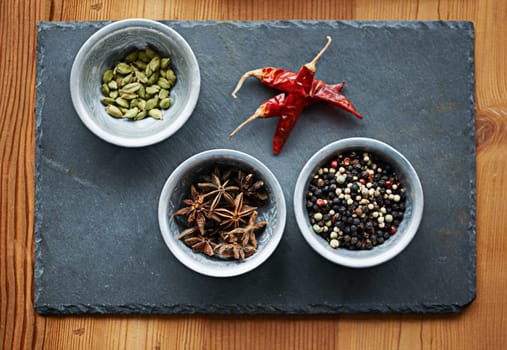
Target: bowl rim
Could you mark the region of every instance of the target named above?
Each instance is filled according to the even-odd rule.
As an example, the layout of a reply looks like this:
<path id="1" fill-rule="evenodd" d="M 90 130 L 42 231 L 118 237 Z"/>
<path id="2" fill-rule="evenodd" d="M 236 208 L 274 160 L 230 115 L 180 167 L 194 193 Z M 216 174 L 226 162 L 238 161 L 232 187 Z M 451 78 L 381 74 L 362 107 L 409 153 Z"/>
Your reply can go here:
<path id="1" fill-rule="evenodd" d="M 192 49 L 185 39 L 177 32 L 169 26 L 158 21 L 140 18 L 130 18 L 112 22 L 104 26 L 89 37 L 80 48 L 74 59 L 71 70 L 70 79 L 70 85 L 71 99 L 75 110 L 81 120 L 90 131 L 103 140 L 112 144 L 119 146 L 132 148 L 148 146 L 155 144 L 164 140 L 178 131 L 185 123 L 193 112 L 197 103 L 200 91 L 200 71 L 197 59 Z M 86 111 L 82 99 L 80 98 L 79 89 L 80 64 L 85 58 L 92 48 L 102 39 L 119 30 L 128 28 L 146 28 L 158 31 L 168 37 L 176 39 L 181 45 L 188 58 L 188 62 L 191 67 L 191 70 L 196 72 L 196 78 L 194 82 L 195 88 L 190 91 L 189 98 L 184 108 L 172 124 L 154 134 L 133 139 L 128 137 L 119 136 L 109 132 L 100 127 Z"/>
<path id="2" fill-rule="evenodd" d="M 158 214 L 159 227 L 164 241 L 166 245 L 174 256 L 184 265 L 188 268 L 203 275 L 214 277 L 231 277 L 240 275 L 248 272 L 258 267 L 268 259 L 279 245 L 285 229 L 287 212 L 285 198 L 280 184 L 275 176 L 268 167 L 256 158 L 246 153 L 240 151 L 228 149 L 212 149 L 195 154 L 188 158 L 175 168 L 165 182 L 159 197 Z M 263 176 L 263 180 L 269 184 L 274 194 L 274 199 L 279 207 L 277 213 L 279 220 L 279 225 L 273 228 L 273 232 L 270 241 L 263 250 L 258 252 L 250 258 L 237 263 L 232 267 L 225 269 L 217 269 L 212 266 L 202 263 L 192 258 L 190 254 L 194 254 L 191 249 L 187 248 L 184 251 L 177 243 L 175 234 L 170 232 L 168 225 L 168 204 L 167 199 L 171 194 L 175 188 L 174 184 L 177 179 L 182 177 L 190 166 L 194 165 L 196 161 L 204 161 L 215 158 L 219 158 L 236 160 L 247 163 L 255 168 L 258 173 Z"/>
<path id="3" fill-rule="evenodd" d="M 352 137 L 335 141 L 319 149 L 306 163 L 298 176 L 294 192 L 293 202 L 296 219 L 300 232 L 309 245 L 319 254 L 323 257 L 332 262 L 344 266 L 354 268 L 364 268 L 376 266 L 392 259 L 404 250 L 412 240 L 417 232 L 422 218 L 424 203 L 424 197 L 421 183 L 416 171 L 406 157 L 393 147 L 386 143 L 376 139 L 364 137 Z M 372 149 L 372 153 L 378 150 L 383 153 L 394 153 L 399 160 L 398 165 L 404 168 L 406 171 L 414 180 L 412 184 L 413 188 L 414 198 L 419 199 L 413 204 L 412 217 L 404 234 L 390 248 L 378 255 L 371 257 L 364 256 L 352 257 L 344 256 L 332 249 L 323 249 L 322 238 L 313 232 L 307 224 L 306 219 L 306 209 L 303 204 L 307 180 L 317 166 L 334 152 L 342 150 L 349 150 L 358 147 L 367 147 Z"/>

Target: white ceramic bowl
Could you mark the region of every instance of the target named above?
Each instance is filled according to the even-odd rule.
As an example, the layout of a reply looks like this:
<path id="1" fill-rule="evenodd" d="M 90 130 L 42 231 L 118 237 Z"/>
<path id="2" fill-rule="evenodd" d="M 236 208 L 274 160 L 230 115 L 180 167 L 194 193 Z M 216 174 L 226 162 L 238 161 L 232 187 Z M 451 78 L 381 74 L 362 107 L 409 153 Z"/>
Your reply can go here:
<path id="1" fill-rule="evenodd" d="M 106 141 L 119 146 L 130 147 L 140 147 L 150 145 L 162 141 L 175 133 L 178 129 L 182 127 L 192 113 L 198 100 L 200 88 L 200 73 L 196 57 L 187 42 L 175 31 L 169 27 L 159 22 L 145 19 L 128 19 L 111 23 L 96 32 L 83 44 L 75 58 L 71 71 L 70 84 L 71 96 L 74 107 L 83 123 L 96 135 Z M 101 92 L 102 78 L 104 71 L 112 67 L 115 61 L 121 59 L 133 49 L 146 49 L 147 45 L 153 47 L 162 55 L 169 55 L 171 59 L 171 64 L 177 76 L 177 82 L 171 91 L 172 106 L 168 109 L 163 111 L 163 120 L 156 120 L 149 117 L 139 121 L 131 121 L 123 119 L 116 119 L 108 115 L 100 101 L 103 97 Z"/>
<path id="2" fill-rule="evenodd" d="M 158 211 L 160 229 L 164 240 L 169 249 L 178 260 L 190 269 L 202 274 L 215 277 L 229 277 L 243 274 L 256 268 L 269 258 L 278 245 L 282 237 L 286 220 L 286 206 L 283 192 L 278 181 L 270 170 L 262 163 L 254 157 L 239 151 L 224 149 L 215 149 L 196 154 L 179 165 L 171 174 L 163 187 L 160 197 Z M 172 214 L 181 207 L 183 199 L 189 197 L 189 187 L 196 179 L 198 175 L 211 172 L 217 164 L 235 167 L 252 173 L 265 182 L 265 187 L 269 195 L 266 205 L 258 209 L 259 215 L 258 220 L 268 222 L 264 230 L 257 238 L 258 244 L 256 253 L 241 261 L 223 259 L 194 252 L 176 237 L 185 228 L 177 222 Z"/>
<path id="3" fill-rule="evenodd" d="M 422 217 L 424 203 L 422 187 L 416 172 L 410 163 L 402 154 L 386 143 L 370 138 L 347 138 L 332 143 L 319 150 L 304 166 L 297 180 L 294 195 L 294 208 L 297 222 L 302 235 L 311 247 L 322 256 L 332 262 L 341 265 L 354 268 L 365 268 L 381 264 L 395 257 L 405 249 L 416 234 Z M 368 151 L 376 155 L 386 162 L 392 165 L 406 190 L 406 207 L 403 219 L 397 229 L 397 233 L 383 243 L 370 250 L 351 250 L 340 248 L 332 249 L 327 241 L 314 232 L 308 216 L 306 206 L 306 192 L 312 176 L 318 167 L 324 165 L 339 154 L 347 151 Z"/>

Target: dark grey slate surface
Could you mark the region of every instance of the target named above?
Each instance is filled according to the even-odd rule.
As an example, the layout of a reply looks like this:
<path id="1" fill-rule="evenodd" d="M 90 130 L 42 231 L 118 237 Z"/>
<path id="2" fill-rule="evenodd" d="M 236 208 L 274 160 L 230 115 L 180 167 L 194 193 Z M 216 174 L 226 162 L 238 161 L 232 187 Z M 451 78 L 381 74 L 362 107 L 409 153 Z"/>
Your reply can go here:
<path id="1" fill-rule="evenodd" d="M 475 194 L 474 33 L 472 24 L 467 22 L 284 22 L 165 22 L 182 34 L 194 50 L 202 71 L 202 88 L 199 102 L 193 116 L 175 136 L 157 145 L 140 149 L 124 149 L 103 142 L 86 129 L 73 109 L 69 92 L 70 69 L 75 55 L 84 41 L 107 22 L 81 23 L 40 23 L 38 28 L 37 75 L 35 306 L 40 314 L 109 313 L 262 313 L 457 312 L 472 301 L 476 295 Z M 425 194 L 424 216 L 416 238 L 401 255 L 384 265 L 364 270 L 354 270 L 333 265 L 314 253 L 299 233 L 292 210 L 292 194 L 298 172 L 313 153 L 331 141 L 350 136 L 375 137 L 392 145 L 403 153 L 418 171 Z M 284 189 L 288 207 L 287 227 L 280 246 L 263 266 L 245 275 L 228 279 L 214 279 L 192 272 L 179 263 L 164 245 L 157 223 L 157 200 L 165 179 L 178 164 L 195 153 L 211 148 L 229 148 L 244 151 L 260 159 L 275 173 Z M 242 72 L 258 67 L 275 66 L 296 70 L 321 48 L 326 34 L 335 40 L 320 62 L 316 77 L 331 83 L 347 80 L 344 92 L 365 116 L 363 121 L 331 106 L 317 105 L 306 109 L 280 156 L 271 155 L 271 144 L 276 120 L 258 120 L 229 142 L 225 136 L 263 101 L 276 93 L 253 79 L 247 82 L 235 101 L 229 95 Z"/>

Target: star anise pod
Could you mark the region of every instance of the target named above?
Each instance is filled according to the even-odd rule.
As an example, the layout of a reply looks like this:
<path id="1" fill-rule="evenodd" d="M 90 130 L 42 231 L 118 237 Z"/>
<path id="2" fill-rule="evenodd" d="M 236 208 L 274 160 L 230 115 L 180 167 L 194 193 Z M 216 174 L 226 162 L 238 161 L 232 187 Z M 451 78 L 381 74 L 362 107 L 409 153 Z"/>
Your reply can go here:
<path id="1" fill-rule="evenodd" d="M 257 208 L 246 205 L 243 204 L 243 193 L 239 193 L 234 200 L 234 206 L 232 210 L 225 208 L 219 208 L 215 210 L 215 213 L 222 218 L 220 225 L 226 229 L 232 227 L 233 229 L 239 227 L 241 223 L 246 223 L 245 218 L 249 217 Z"/>
<path id="2" fill-rule="evenodd" d="M 222 198 L 230 205 L 233 206 L 234 204 L 234 199 L 230 192 L 239 191 L 239 187 L 235 186 L 228 185 L 230 180 L 228 179 L 223 182 L 220 178 L 220 176 L 212 172 L 210 181 L 198 183 L 198 187 L 205 192 L 205 199 L 209 196 L 214 196 L 209 209 L 211 213 L 212 213 L 220 202 Z"/>
<path id="3" fill-rule="evenodd" d="M 199 228 L 196 226 L 192 226 L 182 231 L 177 237 L 179 239 L 181 239 L 187 236 L 190 236 L 195 234 L 199 232 Z"/>
<path id="4" fill-rule="evenodd" d="M 180 209 L 173 213 L 174 216 L 186 215 L 188 224 L 192 224 L 194 221 L 196 222 L 200 232 L 204 235 L 205 229 L 206 216 L 209 211 L 210 203 L 205 201 L 205 196 L 197 191 L 193 185 L 191 187 L 191 199 L 187 199 L 183 200 L 183 203 L 188 206 Z"/>
<path id="5" fill-rule="evenodd" d="M 224 258 L 233 258 L 237 260 L 242 260 L 252 255 L 256 252 L 256 249 L 251 246 L 244 247 L 237 243 L 220 243 L 215 248 L 215 253 L 220 256 Z"/>
<path id="6" fill-rule="evenodd" d="M 221 231 L 220 233 L 220 237 L 223 242 L 230 243 L 234 243 L 238 241 L 238 235 L 234 233 L 231 231 Z"/>
<path id="7" fill-rule="evenodd" d="M 258 180 L 254 181 L 255 179 L 254 175 L 250 173 L 246 175 L 241 169 L 238 173 L 238 179 L 240 191 L 244 194 L 247 198 L 255 203 L 258 202 L 263 203 L 268 199 L 268 195 L 265 191 L 264 187 L 264 183 L 262 180 Z"/>
<path id="8" fill-rule="evenodd" d="M 245 248 L 249 243 L 253 248 L 257 248 L 257 243 L 255 231 L 262 229 L 268 224 L 264 221 L 256 222 L 258 215 L 257 211 L 254 211 L 250 217 L 249 221 L 247 226 L 235 228 L 227 233 L 230 236 L 241 236 L 241 245 Z"/>
<path id="9" fill-rule="evenodd" d="M 229 243 L 219 243 L 214 249 L 214 253 L 222 257 L 223 258 L 230 258 L 234 257 L 233 246 L 233 244 Z"/>
<path id="10" fill-rule="evenodd" d="M 217 244 L 208 238 L 201 236 L 194 236 L 196 237 L 191 237 L 187 238 L 184 242 L 189 246 L 191 247 L 194 252 L 199 253 L 203 253 L 209 256 L 215 255 L 214 254 L 214 249 L 217 245 Z"/>

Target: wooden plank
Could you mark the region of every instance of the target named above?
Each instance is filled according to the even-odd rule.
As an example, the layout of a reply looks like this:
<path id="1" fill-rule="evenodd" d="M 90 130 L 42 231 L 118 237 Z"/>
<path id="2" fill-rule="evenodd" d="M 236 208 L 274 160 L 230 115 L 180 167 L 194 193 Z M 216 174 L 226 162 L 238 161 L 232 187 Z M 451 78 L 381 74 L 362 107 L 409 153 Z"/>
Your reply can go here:
<path id="1" fill-rule="evenodd" d="M 507 343 L 507 270 L 506 202 L 503 195 L 507 192 L 507 72 L 505 61 L 507 51 L 507 2 L 491 0 L 473 1 L 469 0 L 387 1 L 360 0 L 352 1 L 269 1 L 265 0 L 153 1 L 49 0 L 33 1 L 8 0 L 0 2 L 0 136 L 0 349 L 131 349 L 204 348 L 209 349 L 262 348 L 298 348 L 389 349 L 396 348 L 427 349 L 498 348 Z M 476 28 L 477 131 L 477 254 L 478 298 L 464 313 L 453 316 L 424 316 L 402 315 L 381 316 L 371 315 L 328 317 L 231 317 L 219 316 L 129 317 L 40 317 L 33 312 L 33 267 L 34 129 L 36 23 L 40 20 L 92 20 L 120 19 L 129 17 L 184 20 L 223 19 L 252 20 L 286 19 L 437 20 L 472 20 Z"/>

